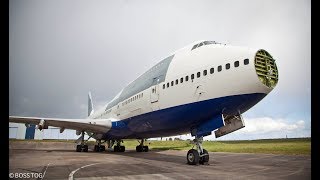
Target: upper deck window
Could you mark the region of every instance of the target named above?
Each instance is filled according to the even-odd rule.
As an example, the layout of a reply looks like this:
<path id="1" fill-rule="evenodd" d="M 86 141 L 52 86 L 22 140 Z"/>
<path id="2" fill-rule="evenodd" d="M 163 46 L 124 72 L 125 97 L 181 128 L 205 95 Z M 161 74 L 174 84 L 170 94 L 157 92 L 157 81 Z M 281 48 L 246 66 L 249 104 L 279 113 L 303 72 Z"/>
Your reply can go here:
<path id="1" fill-rule="evenodd" d="M 191 50 L 195 49 L 196 47 L 197 49 L 198 44 L 196 44 L 196 46 L 195 44 Z"/>
<path id="2" fill-rule="evenodd" d="M 202 46 L 203 44 L 204 43 L 200 43 L 197 47 L 198 48 Z"/>
<path id="3" fill-rule="evenodd" d="M 204 45 L 215 44 L 222 44 L 214 41 L 204 41 L 202 42 L 201 42 L 193 46 L 191 50 L 193 50 Z"/>

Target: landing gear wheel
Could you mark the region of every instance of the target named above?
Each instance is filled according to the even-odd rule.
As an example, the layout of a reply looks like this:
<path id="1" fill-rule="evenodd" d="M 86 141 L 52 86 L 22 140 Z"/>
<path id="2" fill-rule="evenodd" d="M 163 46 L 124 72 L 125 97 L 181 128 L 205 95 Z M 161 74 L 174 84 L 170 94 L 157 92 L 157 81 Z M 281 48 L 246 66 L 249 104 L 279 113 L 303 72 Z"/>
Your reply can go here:
<path id="1" fill-rule="evenodd" d="M 76 150 L 76 152 L 81 152 L 81 145 L 77 145 Z"/>
<path id="2" fill-rule="evenodd" d="M 124 152 L 125 150 L 125 146 L 114 146 L 114 152 Z"/>
<path id="3" fill-rule="evenodd" d="M 114 152 L 119 152 L 120 148 L 120 146 L 114 146 Z"/>
<path id="4" fill-rule="evenodd" d="M 144 152 L 148 152 L 149 150 L 148 146 L 143 146 L 143 150 Z"/>
<path id="5" fill-rule="evenodd" d="M 95 145 L 94 148 L 94 152 L 101 152 L 105 151 L 105 146 L 101 145 L 99 146 L 100 145 Z"/>
<path id="6" fill-rule="evenodd" d="M 125 152 L 125 146 L 120 146 L 119 151 L 120 152 Z"/>
<path id="7" fill-rule="evenodd" d="M 83 145 L 83 146 L 82 149 L 83 147 L 83 152 L 88 152 L 88 145 Z"/>
<path id="8" fill-rule="evenodd" d="M 189 165 L 198 165 L 199 163 L 200 156 L 199 155 L 198 151 L 194 149 L 190 149 L 187 154 L 187 161 Z"/>
<path id="9" fill-rule="evenodd" d="M 76 152 L 88 152 L 88 145 L 77 145 Z"/>
<path id="10" fill-rule="evenodd" d="M 136 147 L 136 152 L 143 152 L 143 146 L 139 145 L 137 146 Z"/>
<path id="11" fill-rule="evenodd" d="M 204 154 L 204 156 L 200 157 L 199 163 L 203 165 L 203 164 L 207 164 L 209 161 L 209 155 L 207 151 L 208 150 L 203 149 L 203 153 L 199 153 L 202 155 Z"/>
<path id="12" fill-rule="evenodd" d="M 86 132 L 82 131 L 81 133 L 81 137 L 80 141 L 81 139 L 81 144 L 77 145 L 76 150 L 76 152 L 88 152 L 88 145 L 85 144 L 84 139 L 84 133 Z"/>

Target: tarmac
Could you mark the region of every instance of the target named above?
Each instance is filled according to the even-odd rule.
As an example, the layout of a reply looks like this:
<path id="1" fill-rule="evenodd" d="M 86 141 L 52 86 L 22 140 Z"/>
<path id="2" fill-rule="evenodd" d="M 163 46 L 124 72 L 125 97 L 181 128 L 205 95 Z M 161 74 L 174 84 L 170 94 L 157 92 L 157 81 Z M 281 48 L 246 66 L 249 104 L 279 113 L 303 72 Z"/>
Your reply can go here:
<path id="1" fill-rule="evenodd" d="M 210 159 L 208 165 L 204 165 L 192 166 L 187 164 L 186 155 L 188 151 L 180 151 L 170 150 L 160 151 L 152 150 L 148 152 L 137 152 L 134 150 L 126 150 L 126 152 L 94 152 L 89 150 L 89 152 L 75 152 L 75 146 L 70 143 L 64 143 L 44 142 L 40 143 L 30 142 L 21 142 L 10 142 L 9 147 L 9 176 L 16 173 L 42 173 L 42 179 L 147 179 L 227 179 L 288 179 L 292 180 L 297 179 L 311 179 L 311 159 L 310 155 L 285 155 L 263 154 L 210 152 Z"/>

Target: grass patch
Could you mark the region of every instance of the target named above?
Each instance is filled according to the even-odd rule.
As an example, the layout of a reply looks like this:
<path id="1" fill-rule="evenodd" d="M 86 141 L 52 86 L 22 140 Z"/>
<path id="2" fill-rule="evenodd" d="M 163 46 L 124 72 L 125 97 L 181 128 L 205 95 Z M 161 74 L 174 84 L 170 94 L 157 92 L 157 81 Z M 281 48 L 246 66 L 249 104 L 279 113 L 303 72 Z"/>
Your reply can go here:
<path id="1" fill-rule="evenodd" d="M 276 139 L 254 140 L 227 141 L 204 141 L 203 146 L 207 151 L 212 152 L 224 152 L 247 153 L 260 153 L 275 154 L 298 155 L 311 155 L 311 138 L 298 138 L 296 139 Z M 188 142 L 190 141 L 147 141 L 150 149 L 159 150 L 187 150 L 191 149 L 193 145 Z M 125 147 L 131 149 L 135 149 L 135 146 L 138 145 L 137 140 L 125 140 L 124 143 Z"/>
<path id="2" fill-rule="evenodd" d="M 252 140 L 226 141 L 204 141 L 203 146 L 207 151 L 212 152 L 224 152 L 247 153 L 261 153 L 274 154 L 297 155 L 311 155 L 311 138 L 295 138 L 293 139 L 274 139 Z M 178 140 L 180 141 L 147 141 L 144 145 L 148 145 L 150 149 L 157 150 L 187 150 L 191 149 L 193 145 L 188 141 Z M 10 139 L 10 141 L 21 141 L 44 142 L 62 142 L 73 143 L 76 141 L 74 140 L 16 140 Z M 126 146 L 126 149 L 135 149 L 138 144 L 139 144 L 137 140 L 124 140 L 123 146 Z M 89 144 L 94 144 L 95 142 L 90 141 Z"/>

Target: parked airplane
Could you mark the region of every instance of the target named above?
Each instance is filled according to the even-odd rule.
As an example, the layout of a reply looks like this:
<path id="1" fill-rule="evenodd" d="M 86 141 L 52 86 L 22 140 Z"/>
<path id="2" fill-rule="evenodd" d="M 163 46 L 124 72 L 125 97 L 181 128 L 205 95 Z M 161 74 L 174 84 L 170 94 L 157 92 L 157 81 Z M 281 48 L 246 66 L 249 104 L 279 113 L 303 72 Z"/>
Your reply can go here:
<path id="1" fill-rule="evenodd" d="M 110 148 L 114 147 L 114 152 L 124 152 L 125 148 L 121 143 L 123 139 L 135 139 L 142 140 L 136 148 L 136 152 L 148 152 L 148 146 L 143 145 L 146 138 L 171 136 L 191 133 L 196 138 L 192 141 L 196 145 L 196 149 L 190 149 L 187 154 L 188 164 L 203 164 L 209 161 L 209 154 L 202 146 L 203 137 L 209 135 L 214 131 L 217 138 L 245 127 L 241 114 L 251 108 L 266 96 L 276 85 L 278 81 L 278 72 L 275 60 L 266 50 L 231 46 L 211 41 L 198 41 L 179 50 L 164 59 L 123 88 L 114 98 L 101 109 L 94 111 L 90 92 L 88 98 L 88 119 L 70 119 L 27 117 L 10 116 L 8 121 L 17 123 L 36 124 L 39 130 L 46 129 L 50 126 L 60 127 L 60 134 L 66 129 L 74 129 L 80 136 L 76 150 L 87 152 L 88 148 L 84 139 L 85 133 L 97 140 L 94 151 L 105 151 L 104 141 Z"/>

